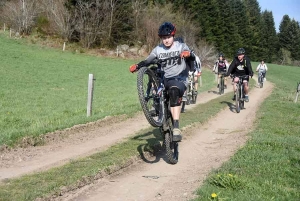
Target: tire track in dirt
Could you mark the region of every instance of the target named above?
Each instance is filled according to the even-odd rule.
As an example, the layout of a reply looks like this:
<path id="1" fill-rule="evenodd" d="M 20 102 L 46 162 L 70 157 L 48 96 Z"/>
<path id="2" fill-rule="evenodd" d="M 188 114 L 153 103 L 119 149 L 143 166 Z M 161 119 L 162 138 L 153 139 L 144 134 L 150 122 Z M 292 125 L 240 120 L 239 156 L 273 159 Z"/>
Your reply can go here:
<path id="1" fill-rule="evenodd" d="M 142 161 L 117 175 L 101 179 L 90 185 L 69 193 L 57 198 L 56 200 L 66 200 L 87 201 L 100 200 L 104 198 L 108 201 L 126 200 L 130 201 L 144 200 L 142 201 L 153 200 L 174 200 L 178 201 L 191 199 L 195 197 L 194 191 L 199 187 L 209 172 L 214 169 L 218 168 L 234 154 L 236 150 L 243 146 L 247 139 L 247 134 L 252 128 L 255 118 L 256 113 L 264 99 L 271 94 L 273 88 L 273 84 L 266 82 L 263 89 L 255 88 L 250 92 L 250 102 L 245 104 L 246 109 L 243 110 L 238 114 L 231 110 L 234 106 L 230 104 L 233 101 L 228 101 L 228 107 L 222 111 L 214 118 L 204 125 L 185 129 L 183 133 L 190 133 L 180 144 L 180 151 L 179 162 L 175 165 L 171 165 L 166 162 L 163 155 L 158 162 L 148 164 Z"/>
<path id="2" fill-rule="evenodd" d="M 137 132 L 138 131 L 150 127 L 142 112 L 131 118 L 114 122 L 109 120 L 109 119 L 99 123 L 92 123 L 84 125 L 75 126 L 75 128 L 68 129 L 58 132 L 58 135 L 67 136 L 51 141 L 43 146 L 38 146 L 36 147 L 30 146 L 26 148 L 18 148 L 8 151 L 4 151 L 0 152 L 0 181 L 20 176 L 26 174 L 34 172 L 42 171 L 65 164 L 68 162 L 77 158 L 87 156 L 105 150 L 114 144 L 121 141 Z M 199 93 L 197 100 L 197 104 L 204 103 L 216 98 L 219 97 L 216 91 L 211 90 L 211 91 Z M 186 108 L 188 110 L 194 107 L 196 104 L 194 105 L 187 105 Z M 229 89 L 224 92 L 227 93 L 233 90 Z"/>

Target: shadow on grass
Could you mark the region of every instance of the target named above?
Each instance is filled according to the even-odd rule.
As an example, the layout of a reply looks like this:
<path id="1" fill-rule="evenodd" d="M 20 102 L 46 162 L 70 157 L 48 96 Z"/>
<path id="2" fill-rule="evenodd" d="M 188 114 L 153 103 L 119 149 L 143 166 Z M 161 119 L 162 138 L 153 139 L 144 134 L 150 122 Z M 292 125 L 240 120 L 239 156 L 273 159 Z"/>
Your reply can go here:
<path id="1" fill-rule="evenodd" d="M 227 104 L 230 110 L 230 111 L 235 113 L 236 112 L 236 108 L 235 104 L 234 104 L 231 102 L 225 101 L 219 102 L 222 104 Z"/>
<path id="2" fill-rule="evenodd" d="M 209 90 L 208 93 L 220 94 L 219 93 L 219 91 Z"/>
<path id="3" fill-rule="evenodd" d="M 142 144 L 141 144 L 137 147 L 137 151 L 138 151 L 142 160 L 147 163 L 151 163 L 150 164 L 159 162 L 161 159 L 165 161 L 166 162 L 168 162 L 165 152 L 165 148 L 166 147 L 162 146 L 163 138 L 159 128 L 156 128 L 152 130 L 145 133 L 141 135 L 139 135 L 133 138 L 134 140 L 143 141 L 141 140 L 146 140 L 146 143 Z M 156 157 L 152 160 L 150 159 L 154 157 L 150 157 L 146 154 L 144 153 L 148 153 L 152 156 L 154 156 Z M 155 137 L 154 138 L 150 136 L 152 135 Z"/>

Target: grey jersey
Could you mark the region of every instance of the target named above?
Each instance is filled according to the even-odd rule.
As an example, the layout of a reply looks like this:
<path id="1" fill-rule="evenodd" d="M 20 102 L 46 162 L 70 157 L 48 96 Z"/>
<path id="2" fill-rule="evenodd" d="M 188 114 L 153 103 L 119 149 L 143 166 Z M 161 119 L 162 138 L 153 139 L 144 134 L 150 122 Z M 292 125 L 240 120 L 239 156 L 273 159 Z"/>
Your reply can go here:
<path id="1" fill-rule="evenodd" d="M 181 52 L 186 51 L 191 51 L 185 43 L 181 43 L 175 40 L 173 44 L 170 48 L 166 48 L 163 44 L 161 44 L 154 48 L 150 54 L 146 59 L 145 62 L 150 64 L 153 60 L 157 59 L 162 62 L 162 70 L 166 73 L 163 75 L 167 78 L 175 77 L 176 76 L 186 69 L 186 64 L 184 59 L 183 58 L 180 64 L 178 62 Z"/>

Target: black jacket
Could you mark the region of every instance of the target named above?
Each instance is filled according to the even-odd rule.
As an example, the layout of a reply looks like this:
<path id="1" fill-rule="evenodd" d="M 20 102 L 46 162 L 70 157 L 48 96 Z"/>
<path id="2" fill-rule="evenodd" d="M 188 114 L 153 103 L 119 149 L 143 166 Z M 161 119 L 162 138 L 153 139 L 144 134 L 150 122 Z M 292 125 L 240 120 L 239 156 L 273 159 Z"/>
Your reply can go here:
<path id="1" fill-rule="evenodd" d="M 235 58 L 234 58 L 230 65 L 228 69 L 227 75 L 233 74 L 236 75 L 240 76 L 245 75 L 253 76 L 253 72 L 250 60 L 246 55 L 241 63 L 236 56 Z"/>

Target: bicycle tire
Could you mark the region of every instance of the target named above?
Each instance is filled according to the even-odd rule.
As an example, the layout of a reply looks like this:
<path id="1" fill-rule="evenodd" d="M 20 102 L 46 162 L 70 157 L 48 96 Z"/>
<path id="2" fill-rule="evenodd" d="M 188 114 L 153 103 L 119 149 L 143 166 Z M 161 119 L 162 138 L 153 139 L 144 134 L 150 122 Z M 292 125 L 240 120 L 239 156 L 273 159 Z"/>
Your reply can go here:
<path id="1" fill-rule="evenodd" d="M 221 94 L 224 94 L 224 78 L 222 74 L 221 79 Z"/>
<path id="2" fill-rule="evenodd" d="M 192 96 L 192 83 L 189 83 L 188 86 L 186 97 L 187 98 L 186 105 L 190 105 L 191 104 Z"/>
<path id="3" fill-rule="evenodd" d="M 192 100 L 193 104 L 196 104 L 197 100 L 197 94 L 195 90 L 193 90 L 192 95 Z"/>
<path id="4" fill-rule="evenodd" d="M 236 112 L 239 113 L 240 113 L 240 91 L 239 93 L 240 88 L 238 84 L 237 86 L 236 97 L 235 103 L 236 101 Z"/>
<path id="5" fill-rule="evenodd" d="M 222 93 L 222 79 L 221 81 L 222 77 L 220 80 L 219 89 L 219 95 L 223 94 Z"/>
<path id="6" fill-rule="evenodd" d="M 186 102 L 185 104 L 186 101 L 182 101 L 181 113 L 184 113 L 185 111 L 185 106 Z"/>
<path id="7" fill-rule="evenodd" d="M 139 99 L 142 109 L 146 118 L 150 125 L 154 127 L 158 127 L 162 126 L 163 123 L 164 113 L 162 110 L 162 106 L 163 102 L 162 98 L 153 93 L 153 92 L 157 92 L 159 84 L 158 80 L 153 71 L 146 67 L 142 67 L 138 72 L 137 79 L 137 87 Z M 155 114 L 153 114 L 154 112 L 155 110 Z"/>
<path id="8" fill-rule="evenodd" d="M 243 97 L 243 98 L 240 98 L 240 108 L 241 110 L 244 109 L 244 95 L 245 93 L 244 92 L 244 88 L 242 84 L 240 92 L 240 97 Z"/>
<path id="9" fill-rule="evenodd" d="M 172 132 L 173 128 L 173 121 L 171 115 L 170 117 L 171 113 L 170 115 L 169 113 L 168 118 L 166 121 L 168 125 L 168 129 L 165 131 L 164 136 L 164 141 L 166 150 L 166 154 L 169 162 L 171 164 L 175 164 L 178 162 L 179 154 L 179 146 L 178 142 L 174 142 L 173 140 L 173 136 Z"/>

